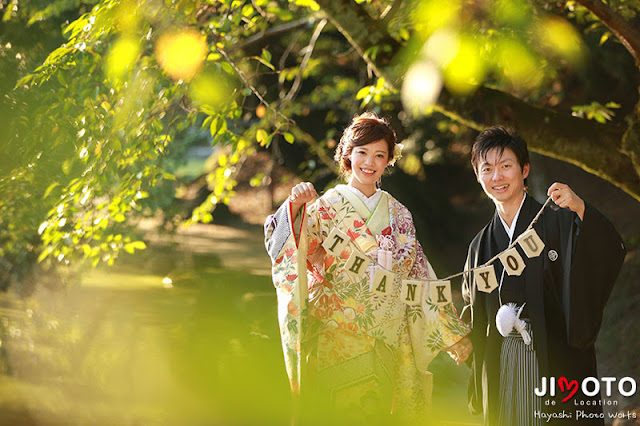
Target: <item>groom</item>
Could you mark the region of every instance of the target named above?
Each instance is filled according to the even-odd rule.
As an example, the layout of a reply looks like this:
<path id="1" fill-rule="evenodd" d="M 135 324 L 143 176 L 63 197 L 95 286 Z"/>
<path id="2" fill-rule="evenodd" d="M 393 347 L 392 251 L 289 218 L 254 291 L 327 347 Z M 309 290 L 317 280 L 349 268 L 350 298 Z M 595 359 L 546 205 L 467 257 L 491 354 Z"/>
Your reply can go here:
<path id="1" fill-rule="evenodd" d="M 580 384 L 585 377 L 597 376 L 594 345 L 601 323 L 603 311 L 626 254 L 622 240 L 612 225 L 602 214 L 576 194 L 567 184 L 553 183 L 546 193 L 560 209 L 545 208 L 534 227 L 545 248 L 539 256 L 529 258 L 518 248 L 525 267 L 520 275 L 508 275 L 499 260 L 492 262 L 495 273 L 494 286 L 487 285 L 487 275 L 474 272 L 465 273 L 462 289 L 467 311 L 471 313 L 473 352 L 471 360 L 472 373 L 469 386 L 469 407 L 474 414 L 483 413 L 485 426 L 508 425 L 521 426 L 545 424 L 550 412 L 572 413 L 572 417 L 560 420 L 554 417 L 550 424 L 604 425 L 599 395 L 588 397 L 579 389 L 571 400 L 562 403 L 563 395 L 556 399 L 548 395 L 540 397 L 533 392 L 544 377 L 566 378 L 573 384 L 573 378 Z M 526 180 L 530 171 L 529 155 L 526 143 L 514 130 L 496 125 L 480 133 L 473 146 L 471 161 L 479 183 L 497 208 L 493 218 L 475 237 L 469 247 L 465 270 L 481 265 L 506 249 L 529 225 L 543 206 L 527 193 Z M 522 332 L 503 330 L 503 337 L 496 326 L 496 313 L 505 304 L 514 304 L 513 314 L 523 320 Z M 590 419 L 576 419 L 576 408 L 586 412 Z"/>

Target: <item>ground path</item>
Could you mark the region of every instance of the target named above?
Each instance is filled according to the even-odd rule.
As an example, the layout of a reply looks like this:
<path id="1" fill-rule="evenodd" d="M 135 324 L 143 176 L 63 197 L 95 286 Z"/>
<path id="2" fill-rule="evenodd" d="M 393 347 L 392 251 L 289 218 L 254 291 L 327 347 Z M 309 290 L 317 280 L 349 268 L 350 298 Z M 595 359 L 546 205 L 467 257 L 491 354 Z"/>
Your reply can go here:
<path id="1" fill-rule="evenodd" d="M 288 420 L 289 397 L 278 336 L 275 312 L 275 295 L 270 280 L 270 264 L 263 247 L 261 228 L 256 226 L 227 227 L 216 225 L 197 225 L 170 236 L 149 235 L 150 249 L 122 260 L 115 268 L 91 270 L 82 277 L 82 284 L 61 291 L 42 288 L 30 299 L 21 300 L 10 294 L 0 294 L 0 317 L 3 327 L 2 348 L 5 358 L 2 364 L 9 374 L 0 376 L 0 425 L 24 426 L 67 425 L 285 425 Z M 438 358 L 434 364 L 436 387 L 433 404 L 443 417 L 436 424 L 477 424 L 477 419 L 465 414 L 464 399 L 468 369 L 456 367 L 448 358 Z"/>

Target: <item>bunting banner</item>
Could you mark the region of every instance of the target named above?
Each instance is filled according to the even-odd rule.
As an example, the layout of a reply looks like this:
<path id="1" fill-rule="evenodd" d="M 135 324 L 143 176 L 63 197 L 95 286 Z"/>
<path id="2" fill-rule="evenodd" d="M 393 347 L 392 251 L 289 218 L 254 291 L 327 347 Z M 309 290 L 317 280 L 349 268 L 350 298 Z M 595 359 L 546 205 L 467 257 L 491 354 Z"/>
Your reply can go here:
<path id="1" fill-rule="evenodd" d="M 545 244 L 533 228 L 542 212 L 551 200 L 550 196 L 527 228 L 523 233 L 504 250 L 482 265 L 464 271 L 439 280 L 402 280 L 401 298 L 403 303 L 409 306 L 420 306 L 424 300 L 433 305 L 442 306 L 452 303 L 451 279 L 469 272 L 475 272 L 474 281 L 478 291 L 490 293 L 499 287 L 497 276 L 493 265 L 494 261 L 499 260 L 507 274 L 520 276 L 526 267 L 526 261 L 516 247 L 518 246 L 527 258 L 537 257 L 543 252 Z M 346 233 L 340 230 L 334 220 L 335 227 L 331 230 L 322 245 L 327 253 L 336 256 L 349 256 L 345 267 L 347 272 L 355 282 L 361 281 L 364 274 L 369 274 L 369 288 L 370 292 L 382 297 L 390 295 L 396 275 L 392 270 L 391 260 L 385 257 L 386 252 L 381 248 L 377 262 L 362 252 L 355 241 L 350 238 Z M 355 247 L 351 248 L 352 243 Z"/>

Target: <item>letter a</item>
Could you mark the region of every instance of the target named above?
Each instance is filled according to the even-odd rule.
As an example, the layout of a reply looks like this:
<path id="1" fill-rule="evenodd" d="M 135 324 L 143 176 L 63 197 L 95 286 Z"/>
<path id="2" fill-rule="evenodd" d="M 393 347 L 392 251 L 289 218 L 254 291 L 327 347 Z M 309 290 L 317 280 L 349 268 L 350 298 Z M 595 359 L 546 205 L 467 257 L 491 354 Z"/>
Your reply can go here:
<path id="1" fill-rule="evenodd" d="M 375 268 L 376 271 L 371 282 L 370 291 L 373 293 L 380 295 L 386 295 L 391 293 L 393 285 L 395 278 L 395 273 L 388 271 L 383 268 L 379 266 Z"/>

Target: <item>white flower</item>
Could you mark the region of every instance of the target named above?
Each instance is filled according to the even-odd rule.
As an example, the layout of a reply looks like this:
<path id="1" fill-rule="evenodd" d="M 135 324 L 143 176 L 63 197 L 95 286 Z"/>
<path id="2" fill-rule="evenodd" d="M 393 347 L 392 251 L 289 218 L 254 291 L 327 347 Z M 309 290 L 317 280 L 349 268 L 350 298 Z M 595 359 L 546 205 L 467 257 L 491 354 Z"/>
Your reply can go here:
<path id="1" fill-rule="evenodd" d="M 402 158 L 402 151 L 404 147 L 404 145 L 400 143 L 399 143 L 394 146 L 393 155 L 392 159 L 390 160 L 389 165 L 393 166 L 396 162 L 397 161 Z"/>

